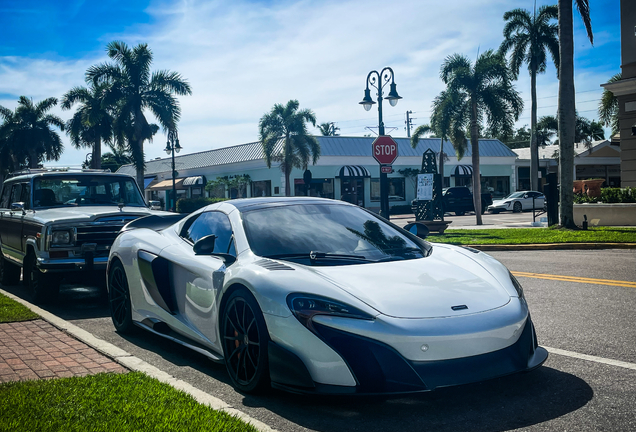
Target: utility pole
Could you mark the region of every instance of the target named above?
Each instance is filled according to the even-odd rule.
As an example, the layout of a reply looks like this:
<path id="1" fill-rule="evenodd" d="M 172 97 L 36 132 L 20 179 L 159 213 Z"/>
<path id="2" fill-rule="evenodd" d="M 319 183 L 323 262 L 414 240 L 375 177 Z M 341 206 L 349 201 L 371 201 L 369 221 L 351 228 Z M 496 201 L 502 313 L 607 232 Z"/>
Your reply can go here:
<path id="1" fill-rule="evenodd" d="M 410 118 L 410 114 L 412 114 L 412 110 L 411 112 L 410 110 L 406 112 L 406 119 L 405 124 L 406 122 L 407 137 L 411 138 L 411 134 L 412 120 L 414 119 Z"/>

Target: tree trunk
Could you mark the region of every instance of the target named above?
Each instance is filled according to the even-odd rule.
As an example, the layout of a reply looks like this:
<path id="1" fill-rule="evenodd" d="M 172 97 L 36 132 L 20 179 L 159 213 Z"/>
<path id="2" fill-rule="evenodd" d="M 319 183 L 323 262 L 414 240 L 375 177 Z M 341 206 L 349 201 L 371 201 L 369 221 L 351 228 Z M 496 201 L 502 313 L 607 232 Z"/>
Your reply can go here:
<path id="1" fill-rule="evenodd" d="M 29 168 L 33 169 L 38 167 L 38 152 L 35 150 L 30 150 L 29 153 Z"/>
<path id="2" fill-rule="evenodd" d="M 139 138 L 135 144 L 136 146 L 136 150 L 140 156 L 140 161 L 136 158 L 135 162 L 136 172 L 136 180 L 140 189 L 142 196 L 145 200 L 144 176 L 143 142 L 143 138 Z M 170 178 L 172 178 L 172 172 Z"/>
<path id="3" fill-rule="evenodd" d="M 575 119 L 575 99 L 573 53 L 573 19 L 572 0 L 558 0 L 558 10 L 560 69 L 558 108 L 559 163 L 559 176 L 560 190 L 559 194 L 560 214 L 560 226 L 568 228 L 576 228 L 573 218 L 573 186 Z"/>
<path id="4" fill-rule="evenodd" d="M 96 141 L 93 146 L 92 158 L 91 165 L 93 169 L 101 169 L 101 138 L 97 137 Z"/>
<path id="5" fill-rule="evenodd" d="M 530 149 L 531 159 L 530 170 L 531 190 L 539 191 L 539 182 L 538 177 L 539 165 L 538 146 L 536 134 L 537 116 L 537 105 L 536 82 L 536 68 L 531 71 L 531 136 Z"/>
<path id="6" fill-rule="evenodd" d="M 480 162 L 479 153 L 479 131 L 477 121 L 477 107 L 476 102 L 472 102 L 471 117 L 471 140 L 472 162 L 473 173 L 472 177 L 473 193 L 473 199 L 477 225 L 482 225 L 481 202 Z"/>

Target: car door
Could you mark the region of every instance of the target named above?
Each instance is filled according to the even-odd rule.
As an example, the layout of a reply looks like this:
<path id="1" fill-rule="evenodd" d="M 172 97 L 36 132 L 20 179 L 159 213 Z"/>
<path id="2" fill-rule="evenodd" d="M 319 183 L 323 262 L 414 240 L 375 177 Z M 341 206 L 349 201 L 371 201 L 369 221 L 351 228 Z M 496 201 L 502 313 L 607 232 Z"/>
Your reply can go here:
<path id="1" fill-rule="evenodd" d="M 171 276 L 174 288 L 178 311 L 191 329 L 197 334 L 202 336 L 222 353 L 222 348 L 217 336 L 218 312 L 218 306 L 225 276 L 226 266 L 222 259 L 218 257 L 203 255 L 195 255 L 192 249 L 193 245 L 200 239 L 209 235 L 217 235 L 214 252 L 226 253 L 236 256 L 232 229 L 230 221 L 227 215 L 218 211 L 211 211 L 198 214 L 186 222 L 180 234 L 183 243 L 163 250 L 160 255 L 172 263 L 172 272 Z"/>
<path id="2" fill-rule="evenodd" d="M 22 235 L 22 225 L 23 215 L 21 210 L 15 211 L 11 209 L 11 204 L 20 202 L 22 188 L 22 184 L 18 183 L 12 183 L 9 198 L 6 204 L 8 209 L 3 212 L 3 218 L 2 223 L 3 227 L 2 236 L 2 245 L 4 253 L 14 260 L 21 261 L 22 251 L 21 241 Z"/>

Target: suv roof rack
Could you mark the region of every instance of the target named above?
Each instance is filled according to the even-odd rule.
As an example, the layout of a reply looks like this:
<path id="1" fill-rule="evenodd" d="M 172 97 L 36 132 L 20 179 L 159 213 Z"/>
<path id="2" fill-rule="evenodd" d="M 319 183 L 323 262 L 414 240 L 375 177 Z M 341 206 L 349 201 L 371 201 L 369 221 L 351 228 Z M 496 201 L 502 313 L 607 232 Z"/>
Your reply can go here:
<path id="1" fill-rule="evenodd" d="M 8 177 L 13 177 L 21 175 L 50 172 L 75 172 L 73 173 L 82 172 L 90 172 L 109 173 L 112 171 L 109 169 L 91 169 L 68 167 L 49 167 L 47 168 L 28 168 L 13 172 L 8 175 Z"/>

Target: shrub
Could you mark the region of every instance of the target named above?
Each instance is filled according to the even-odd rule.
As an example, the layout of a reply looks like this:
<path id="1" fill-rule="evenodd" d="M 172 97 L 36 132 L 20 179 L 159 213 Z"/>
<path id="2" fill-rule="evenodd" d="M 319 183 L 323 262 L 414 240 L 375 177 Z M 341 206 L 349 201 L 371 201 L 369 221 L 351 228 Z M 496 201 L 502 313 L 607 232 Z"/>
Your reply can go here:
<path id="1" fill-rule="evenodd" d="M 636 191 L 629 187 L 624 189 L 620 188 L 601 188 L 601 196 L 597 198 L 591 198 L 584 194 L 580 193 L 574 193 L 574 203 L 578 204 L 587 203 L 594 203 L 598 202 L 607 203 L 636 203 Z"/>
<path id="2" fill-rule="evenodd" d="M 622 189 L 618 188 L 605 188 L 601 190 L 600 201 L 604 203 L 618 203 L 623 202 L 623 196 Z"/>
<path id="3" fill-rule="evenodd" d="M 191 213 L 201 208 L 211 204 L 226 200 L 226 198 L 183 198 L 178 200 L 176 204 L 176 209 L 178 213 Z"/>

